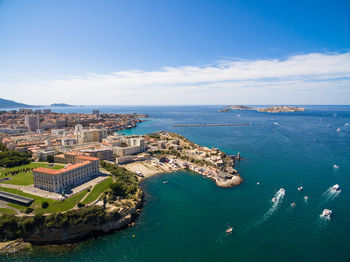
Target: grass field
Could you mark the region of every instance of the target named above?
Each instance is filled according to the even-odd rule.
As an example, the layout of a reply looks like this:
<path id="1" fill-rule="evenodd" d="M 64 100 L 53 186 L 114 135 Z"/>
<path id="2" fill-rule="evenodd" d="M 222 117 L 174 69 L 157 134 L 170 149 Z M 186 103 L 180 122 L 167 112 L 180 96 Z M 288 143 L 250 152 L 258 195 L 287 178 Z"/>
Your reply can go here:
<path id="1" fill-rule="evenodd" d="M 11 209 L 5 208 L 0 208 L 0 214 L 14 214 L 17 212 Z"/>
<path id="2" fill-rule="evenodd" d="M 84 204 L 88 204 L 96 200 L 101 194 L 103 192 L 109 188 L 109 186 L 112 182 L 112 178 L 110 177 L 108 177 L 108 178 L 97 184 L 90 192 L 86 198 L 82 201 Z"/>
<path id="3" fill-rule="evenodd" d="M 23 196 L 34 199 L 35 201 L 29 206 L 33 208 L 35 213 L 46 213 L 61 212 L 69 210 L 76 206 L 78 202 L 80 202 L 83 197 L 88 193 L 87 189 L 69 198 L 62 201 L 55 200 L 41 197 L 25 193 L 20 190 L 8 188 L 0 187 L 0 190 L 11 193 Z M 17 204 L 9 203 L 8 205 L 17 209 L 21 210 L 25 210 L 26 206 L 19 205 Z M 42 208 L 42 203 L 43 201 L 47 201 L 49 203 L 49 207 L 45 209 Z"/>
<path id="4" fill-rule="evenodd" d="M 60 169 L 64 168 L 64 165 L 56 165 L 52 167 L 48 166 L 48 164 L 46 163 L 30 163 L 30 164 L 12 168 L 8 168 L 0 170 L 0 179 L 5 178 L 7 177 L 12 179 L 6 181 L 2 181 L 0 182 L 5 184 L 24 185 L 29 185 L 33 184 L 33 173 L 32 171 L 19 173 L 13 176 L 11 175 L 5 176 L 6 173 L 10 171 L 14 171 L 26 168 L 30 168 L 45 167 L 55 169 Z"/>

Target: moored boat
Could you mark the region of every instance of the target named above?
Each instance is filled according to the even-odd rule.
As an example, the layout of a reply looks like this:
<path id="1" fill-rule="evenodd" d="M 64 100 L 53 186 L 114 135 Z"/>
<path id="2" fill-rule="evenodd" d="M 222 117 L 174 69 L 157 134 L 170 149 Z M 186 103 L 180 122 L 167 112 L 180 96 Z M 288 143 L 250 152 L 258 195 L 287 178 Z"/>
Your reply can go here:
<path id="1" fill-rule="evenodd" d="M 299 188 L 298 186 L 298 191 L 302 191 L 303 189 L 303 187 L 301 185 Z"/>

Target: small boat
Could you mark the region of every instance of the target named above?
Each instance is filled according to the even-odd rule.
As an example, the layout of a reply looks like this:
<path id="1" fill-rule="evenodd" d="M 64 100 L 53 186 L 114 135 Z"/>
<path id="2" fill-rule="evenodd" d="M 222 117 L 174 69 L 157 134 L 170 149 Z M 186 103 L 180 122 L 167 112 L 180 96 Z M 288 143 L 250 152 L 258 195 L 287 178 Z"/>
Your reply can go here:
<path id="1" fill-rule="evenodd" d="M 295 201 L 294 203 L 293 201 L 291 204 L 291 207 L 295 207 L 296 205 Z"/>
<path id="2" fill-rule="evenodd" d="M 342 130 L 339 128 L 337 128 L 337 132 L 340 132 Z"/>
<path id="3" fill-rule="evenodd" d="M 335 163 L 333 166 L 334 169 L 339 169 L 339 165 L 338 167 Z"/>
<path id="4" fill-rule="evenodd" d="M 303 187 L 301 185 L 299 188 L 298 186 L 298 191 L 302 191 L 303 189 Z"/>
<path id="5" fill-rule="evenodd" d="M 304 200 L 308 200 L 308 196 L 304 196 Z"/>
<path id="6" fill-rule="evenodd" d="M 340 186 L 338 185 L 340 184 L 336 184 L 330 188 L 333 189 L 331 190 L 338 191 Z"/>
<path id="7" fill-rule="evenodd" d="M 230 227 L 226 229 L 226 233 L 229 234 L 233 232 L 233 228 L 231 227 Z"/>
<path id="8" fill-rule="evenodd" d="M 326 209 L 324 209 L 321 215 L 320 216 L 320 217 L 328 219 L 330 219 L 332 212 L 332 210 Z"/>
<path id="9" fill-rule="evenodd" d="M 163 181 L 163 184 L 167 184 L 169 182 L 167 181 Z"/>
<path id="10" fill-rule="evenodd" d="M 274 204 L 277 200 L 277 198 L 275 197 L 274 198 L 273 196 L 272 201 Z"/>
<path id="11" fill-rule="evenodd" d="M 257 185 L 260 185 L 260 182 L 257 182 Z"/>

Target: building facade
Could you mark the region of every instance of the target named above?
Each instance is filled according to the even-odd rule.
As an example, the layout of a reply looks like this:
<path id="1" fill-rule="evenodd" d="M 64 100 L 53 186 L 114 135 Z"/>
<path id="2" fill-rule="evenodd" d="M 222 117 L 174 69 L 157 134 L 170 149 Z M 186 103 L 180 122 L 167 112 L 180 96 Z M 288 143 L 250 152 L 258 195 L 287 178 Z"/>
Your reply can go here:
<path id="1" fill-rule="evenodd" d="M 39 121 L 39 117 L 37 116 L 32 116 L 26 115 L 25 118 L 25 125 L 27 126 L 28 130 L 32 132 L 36 132 L 39 128 L 40 129 Z"/>
<path id="2" fill-rule="evenodd" d="M 76 156 L 73 163 L 62 169 L 58 170 L 47 168 L 40 167 L 33 170 L 34 183 L 34 187 L 52 192 L 62 193 L 66 189 L 71 187 L 76 186 L 90 180 L 99 173 L 99 159 L 93 157 L 85 156 Z"/>

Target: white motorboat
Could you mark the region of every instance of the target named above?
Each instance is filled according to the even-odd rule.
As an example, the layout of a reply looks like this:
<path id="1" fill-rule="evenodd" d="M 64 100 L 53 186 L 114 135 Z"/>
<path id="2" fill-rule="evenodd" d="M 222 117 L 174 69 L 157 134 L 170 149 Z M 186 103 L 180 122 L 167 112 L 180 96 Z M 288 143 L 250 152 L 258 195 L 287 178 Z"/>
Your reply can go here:
<path id="1" fill-rule="evenodd" d="M 326 209 L 324 209 L 321 215 L 320 216 L 320 217 L 328 219 L 330 219 L 332 212 L 332 210 Z"/>
<path id="2" fill-rule="evenodd" d="M 226 233 L 229 234 L 233 232 L 233 228 L 231 227 L 230 227 L 226 229 Z"/>
<path id="3" fill-rule="evenodd" d="M 260 182 L 257 182 L 257 185 L 260 185 Z"/>
<path id="4" fill-rule="evenodd" d="M 296 205 L 295 201 L 294 203 L 293 201 L 291 204 L 291 207 L 295 207 Z"/>
<path id="5" fill-rule="evenodd" d="M 301 185 L 299 188 L 298 186 L 298 191 L 302 191 L 303 189 L 303 187 Z"/>
<path id="6" fill-rule="evenodd" d="M 307 200 L 308 200 L 308 196 L 304 196 L 304 199 Z"/>
<path id="7" fill-rule="evenodd" d="M 339 165 L 338 167 L 335 163 L 333 166 L 334 169 L 339 169 Z"/>
<path id="8" fill-rule="evenodd" d="M 338 185 L 340 184 L 336 184 L 332 186 L 331 189 L 335 191 L 338 191 L 340 186 Z"/>
<path id="9" fill-rule="evenodd" d="M 277 200 L 277 198 L 275 197 L 274 198 L 273 196 L 272 201 L 274 204 Z"/>
<path id="10" fill-rule="evenodd" d="M 337 132 L 340 132 L 342 130 L 339 128 L 337 128 Z"/>
<path id="11" fill-rule="evenodd" d="M 163 184 L 167 184 L 169 182 L 167 181 L 163 181 Z"/>

